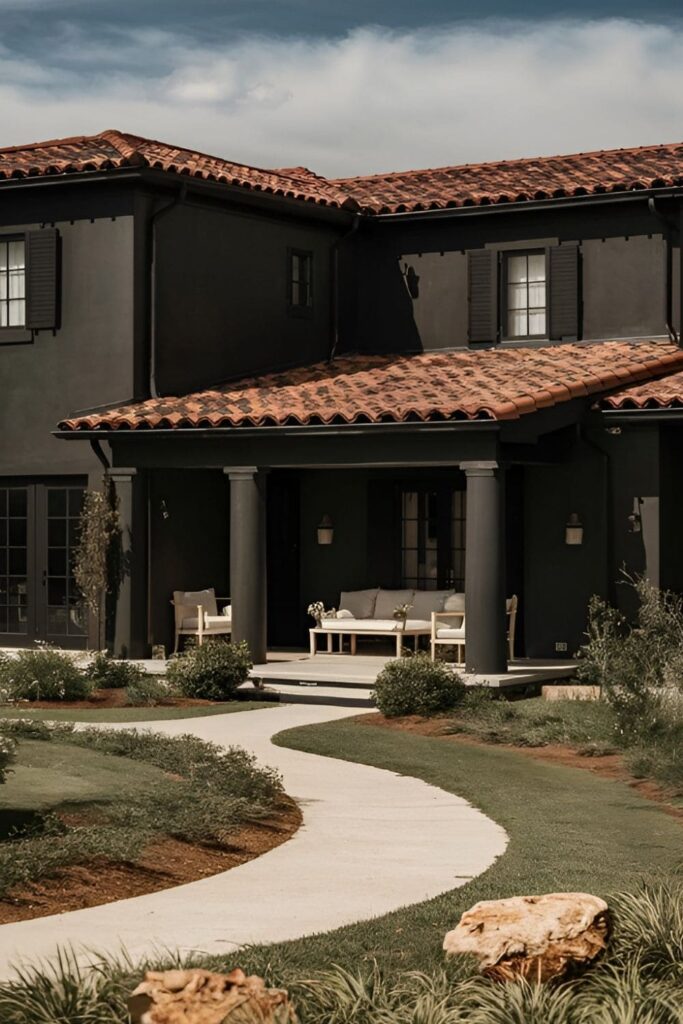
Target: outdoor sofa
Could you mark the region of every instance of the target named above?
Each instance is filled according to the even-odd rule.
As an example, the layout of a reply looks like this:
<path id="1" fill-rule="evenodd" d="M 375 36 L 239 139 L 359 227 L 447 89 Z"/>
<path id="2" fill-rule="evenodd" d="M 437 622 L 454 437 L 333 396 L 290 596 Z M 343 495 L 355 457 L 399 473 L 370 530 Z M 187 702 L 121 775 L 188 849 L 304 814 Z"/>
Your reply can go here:
<path id="1" fill-rule="evenodd" d="M 339 636 L 339 651 L 343 649 L 343 637 L 349 637 L 351 654 L 356 654 L 357 636 L 390 636 L 396 639 L 396 655 L 401 656 L 403 641 L 407 636 L 412 636 L 416 649 L 421 636 L 431 637 L 433 617 L 444 611 L 458 611 L 464 616 L 464 594 L 459 594 L 452 590 L 387 590 L 380 587 L 357 591 L 341 592 L 336 617 L 322 619 L 319 626 L 310 629 L 310 648 L 312 656 L 317 653 L 317 640 L 320 635 L 327 635 L 327 653 L 333 653 L 333 636 Z M 394 610 L 401 605 L 410 605 L 405 625 L 394 618 Z"/>
<path id="2" fill-rule="evenodd" d="M 357 636 L 395 636 L 397 657 L 401 657 L 403 641 L 406 636 L 412 636 L 416 650 L 421 636 L 429 636 L 431 656 L 435 660 L 437 645 L 456 646 L 458 663 L 463 660 L 466 637 L 465 614 L 465 594 L 451 590 L 388 590 L 373 588 L 360 591 L 342 592 L 336 617 L 322 619 L 319 625 L 310 629 L 310 653 L 316 655 L 318 636 L 325 635 L 327 639 L 327 653 L 333 653 L 333 636 L 339 636 L 339 652 L 343 650 L 344 637 L 349 636 L 351 655 L 357 654 Z M 514 639 L 518 598 L 515 594 L 506 601 L 508 650 L 511 661 L 514 656 Z M 405 625 L 394 618 L 394 610 L 401 605 L 410 605 Z"/>

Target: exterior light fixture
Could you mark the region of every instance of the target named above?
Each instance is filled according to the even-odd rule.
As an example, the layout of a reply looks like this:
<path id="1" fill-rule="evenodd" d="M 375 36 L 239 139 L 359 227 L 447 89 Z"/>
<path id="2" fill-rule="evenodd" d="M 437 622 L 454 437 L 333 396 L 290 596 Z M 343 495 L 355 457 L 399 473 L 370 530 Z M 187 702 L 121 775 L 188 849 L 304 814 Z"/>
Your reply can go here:
<path id="1" fill-rule="evenodd" d="M 569 516 L 565 529 L 565 545 L 574 546 L 582 545 L 584 529 L 577 513 L 573 512 Z"/>
<path id="2" fill-rule="evenodd" d="M 333 543 L 334 531 L 332 521 L 329 515 L 324 514 L 317 528 L 317 540 L 319 545 L 330 545 Z"/>

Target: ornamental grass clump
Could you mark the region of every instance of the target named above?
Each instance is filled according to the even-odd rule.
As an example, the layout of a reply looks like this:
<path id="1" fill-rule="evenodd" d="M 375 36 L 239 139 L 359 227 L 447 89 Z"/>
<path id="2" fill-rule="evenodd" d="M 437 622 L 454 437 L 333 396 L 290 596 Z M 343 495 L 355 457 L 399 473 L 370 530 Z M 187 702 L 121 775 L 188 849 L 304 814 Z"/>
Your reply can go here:
<path id="1" fill-rule="evenodd" d="M 21 651 L 14 657 L 0 662 L 0 689 L 5 693 L 7 701 L 75 701 L 88 699 L 93 689 L 93 683 L 76 664 L 70 655 L 43 645 L 38 649 Z"/>
<path id="2" fill-rule="evenodd" d="M 204 641 L 203 645 L 193 645 L 169 663 L 167 671 L 167 679 L 171 686 L 186 697 L 216 701 L 231 700 L 239 686 L 247 680 L 253 664 L 246 642 L 233 643 L 214 638 Z"/>
<path id="3" fill-rule="evenodd" d="M 387 717 L 395 717 L 413 714 L 429 716 L 452 710 L 462 702 L 466 691 L 465 685 L 460 676 L 453 672 L 451 668 L 442 662 L 432 662 L 428 655 L 421 653 L 412 656 L 393 660 L 387 663 L 376 679 L 373 696 L 379 710 Z"/>

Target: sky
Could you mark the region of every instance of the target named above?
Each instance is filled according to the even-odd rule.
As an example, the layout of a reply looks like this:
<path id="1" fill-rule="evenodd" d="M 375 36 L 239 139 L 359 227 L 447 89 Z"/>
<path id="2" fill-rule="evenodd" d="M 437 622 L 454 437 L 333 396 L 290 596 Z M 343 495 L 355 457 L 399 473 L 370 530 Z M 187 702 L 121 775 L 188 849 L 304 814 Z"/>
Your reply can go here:
<path id="1" fill-rule="evenodd" d="M 683 140 L 683 1 L 577 0 L 561 5 L 543 0 L 336 0 L 0 0 L 0 146 L 117 128 L 262 167 L 305 165 L 328 177 Z"/>

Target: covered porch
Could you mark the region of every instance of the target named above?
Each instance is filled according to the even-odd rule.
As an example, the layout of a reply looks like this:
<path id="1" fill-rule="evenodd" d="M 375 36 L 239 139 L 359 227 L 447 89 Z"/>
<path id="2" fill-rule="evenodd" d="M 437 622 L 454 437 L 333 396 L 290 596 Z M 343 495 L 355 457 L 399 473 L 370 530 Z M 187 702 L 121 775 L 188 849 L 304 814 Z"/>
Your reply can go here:
<path id="1" fill-rule="evenodd" d="M 267 648 L 306 645 L 306 606 L 313 600 L 335 608 L 341 591 L 367 587 L 464 589 L 466 614 L 466 671 L 474 677 L 508 675 L 506 598 L 517 593 L 520 611 L 515 651 L 533 659 L 568 658 L 581 642 L 588 600 L 593 593 L 606 593 L 612 568 L 607 540 L 608 499 L 606 459 L 600 426 L 591 437 L 591 395 L 601 392 L 619 362 L 621 376 L 644 377 L 662 368 L 662 346 L 603 344 L 596 346 L 560 345 L 531 355 L 523 350 L 354 357 L 180 398 L 156 399 L 62 423 L 61 437 L 90 440 L 107 463 L 120 500 L 128 570 L 117 604 L 115 653 L 147 657 L 152 645 L 167 642 L 172 590 L 211 586 L 232 600 L 233 639 L 247 642 L 256 665 L 267 664 Z M 424 540 L 407 541 L 410 508 L 436 545 L 431 565 L 424 557 Z M 581 544 L 567 543 L 567 521 L 588 522 Z M 317 544 L 317 529 L 327 515 L 335 531 L 333 544 Z M 454 541 L 454 509 L 459 511 L 462 539 Z M 428 505 L 440 494 L 443 508 L 431 514 Z M 559 386 L 558 376 L 567 375 L 572 383 Z"/>

